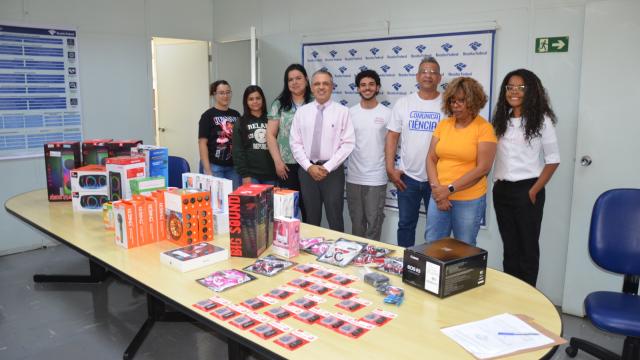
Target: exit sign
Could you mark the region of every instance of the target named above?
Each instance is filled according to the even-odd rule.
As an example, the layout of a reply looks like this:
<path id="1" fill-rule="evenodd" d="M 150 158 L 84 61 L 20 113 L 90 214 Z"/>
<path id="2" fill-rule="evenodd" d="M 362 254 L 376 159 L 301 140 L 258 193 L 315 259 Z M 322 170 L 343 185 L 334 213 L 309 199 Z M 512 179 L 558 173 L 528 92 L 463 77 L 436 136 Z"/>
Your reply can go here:
<path id="1" fill-rule="evenodd" d="M 535 53 L 547 53 L 568 52 L 569 44 L 569 36 L 564 36 L 562 37 L 546 37 L 536 38 L 536 42 Z"/>

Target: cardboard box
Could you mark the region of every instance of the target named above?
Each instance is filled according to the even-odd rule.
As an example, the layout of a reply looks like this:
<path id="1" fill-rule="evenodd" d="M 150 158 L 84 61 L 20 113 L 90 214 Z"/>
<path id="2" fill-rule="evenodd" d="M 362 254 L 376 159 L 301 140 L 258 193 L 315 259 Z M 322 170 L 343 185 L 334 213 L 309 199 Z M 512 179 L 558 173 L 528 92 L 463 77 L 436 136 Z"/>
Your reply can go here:
<path id="1" fill-rule="evenodd" d="M 166 179 L 160 176 L 158 177 L 150 177 L 131 179 L 129 183 L 133 195 L 141 195 L 149 193 L 154 191 L 166 189 Z"/>
<path id="2" fill-rule="evenodd" d="M 486 280 L 487 251 L 452 238 L 444 238 L 431 243 L 419 245 L 405 249 L 404 254 L 403 282 L 443 298 L 483 285 Z"/>
<path id="3" fill-rule="evenodd" d="M 130 199 L 132 195 L 130 184 L 131 179 L 146 177 L 145 166 L 144 159 L 140 157 L 123 156 L 119 157 L 113 157 L 106 160 L 106 167 L 108 179 L 109 193 L 110 200 L 113 201 Z"/>
<path id="4" fill-rule="evenodd" d="M 156 217 L 157 227 L 158 241 L 168 240 L 167 233 L 167 229 L 165 205 L 164 194 L 166 190 L 159 190 L 148 194 L 155 200 L 156 206 Z"/>
<path id="5" fill-rule="evenodd" d="M 206 242 L 179 248 L 161 253 L 160 258 L 161 262 L 177 269 L 182 272 L 190 271 L 228 259 L 229 255 L 228 250 L 211 244 Z"/>
<path id="6" fill-rule="evenodd" d="M 234 256 L 256 258 L 263 252 L 273 240 L 269 236 L 273 236 L 273 232 L 269 233 L 269 228 L 273 228 L 273 222 L 272 211 L 269 207 L 268 195 L 271 193 L 263 188 L 249 185 L 244 185 L 237 189 L 228 196 L 229 202 L 230 246 L 230 255 Z"/>
<path id="7" fill-rule="evenodd" d="M 81 162 L 80 153 L 80 142 L 52 142 L 44 145 L 45 168 L 46 172 L 48 196 L 48 201 L 72 201 L 71 176 L 71 170 L 80 167 Z"/>
<path id="8" fill-rule="evenodd" d="M 113 207 L 115 230 L 115 241 L 117 245 L 126 248 L 131 248 L 136 247 L 138 242 L 137 224 L 136 214 L 133 203 L 123 200 L 119 201 L 113 202 Z"/>
<path id="9" fill-rule="evenodd" d="M 107 183 L 107 179 L 105 166 L 99 165 L 88 165 L 71 170 L 70 174 L 72 195 L 72 207 L 74 211 L 85 212 L 98 212 L 102 211 L 103 204 L 109 201 L 109 195 Z"/>
<path id="10" fill-rule="evenodd" d="M 300 220 L 296 219 L 281 217 L 283 218 L 276 217 L 274 220 L 274 235 L 275 237 L 271 248 L 273 254 L 287 258 L 291 258 L 299 255 L 299 244 Z"/>
<path id="11" fill-rule="evenodd" d="M 131 156 L 140 156 L 145 158 L 145 163 L 147 176 L 152 177 L 162 177 L 165 182 L 164 188 L 168 186 L 168 148 L 154 145 L 146 145 L 140 144 L 131 149 Z"/>
<path id="12" fill-rule="evenodd" d="M 142 140 L 127 139 L 129 140 L 113 140 L 107 143 L 108 153 L 109 157 L 131 156 L 131 149 L 139 145 L 143 144 Z"/>
<path id="13" fill-rule="evenodd" d="M 211 205 L 214 218 L 214 228 L 215 234 L 229 234 L 229 218 L 228 213 L 229 209 L 228 202 L 228 196 L 233 190 L 233 185 L 231 180 L 195 173 L 184 173 L 182 176 L 182 187 L 186 189 L 191 189 L 201 191 L 210 191 Z"/>
<path id="14" fill-rule="evenodd" d="M 107 143 L 113 140 L 111 139 L 90 139 L 82 141 L 82 162 L 83 166 L 94 164 L 97 165 L 105 165 L 107 160 L 105 159 L 109 157 L 109 153 Z"/>
<path id="15" fill-rule="evenodd" d="M 265 229 L 266 233 L 265 235 L 267 238 L 267 248 L 271 246 L 273 242 L 274 236 L 274 226 L 273 228 L 274 210 L 273 201 L 274 197 L 273 195 L 275 187 L 273 185 L 263 184 L 248 184 L 247 187 L 253 189 L 260 191 L 263 199 L 266 203 L 266 215 L 269 220 Z"/>
<path id="16" fill-rule="evenodd" d="M 299 206 L 299 192 L 294 190 L 276 188 L 278 189 L 274 189 L 273 200 L 274 218 L 282 217 L 291 218 L 301 218 Z"/>
<path id="17" fill-rule="evenodd" d="M 170 241 L 182 246 L 194 244 L 201 242 L 213 240 L 212 218 L 209 192 L 202 192 L 193 190 L 179 189 L 174 190 L 169 190 L 164 193 L 165 201 L 165 210 L 167 218 L 167 237 Z"/>

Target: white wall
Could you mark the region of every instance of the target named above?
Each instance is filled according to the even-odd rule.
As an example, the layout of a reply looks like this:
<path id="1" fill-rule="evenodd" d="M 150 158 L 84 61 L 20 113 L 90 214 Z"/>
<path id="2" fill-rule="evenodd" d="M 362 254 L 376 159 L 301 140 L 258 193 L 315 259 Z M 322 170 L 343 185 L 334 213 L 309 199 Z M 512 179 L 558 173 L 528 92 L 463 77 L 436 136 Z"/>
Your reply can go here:
<path id="1" fill-rule="evenodd" d="M 150 48 L 151 37 L 170 37 L 211 41 L 213 26 L 213 5 L 211 0 L 189 0 L 178 2 L 170 0 L 82 0 L 1 0 L 0 5 L 0 23 L 77 27 L 83 116 L 83 138 L 110 137 L 119 139 L 128 138 L 140 138 L 146 143 L 153 144 L 155 138 L 152 120 L 151 53 Z M 28 160 L 0 161 L 0 202 L 4 203 L 7 198 L 26 191 L 45 187 L 46 182 L 42 157 Z M 7 213 L 0 209 L 0 227 L 4 235 L 0 244 L 0 253 L 41 246 L 44 239 Z"/>
<path id="2" fill-rule="evenodd" d="M 400 0 L 392 2 L 380 0 L 326 0 L 322 1 L 272 0 L 267 2 L 256 0 L 214 1 L 214 39 L 219 40 L 236 38 L 252 25 L 256 26 L 259 40 L 262 73 L 260 81 L 269 99 L 273 99 L 281 89 L 284 68 L 291 62 L 301 62 L 301 43 L 320 40 L 356 39 L 389 35 L 425 34 L 486 28 L 487 24 L 495 23 L 497 27 L 494 64 L 494 97 L 498 92 L 497 87 L 506 73 L 520 67 L 529 68 L 538 74 L 550 93 L 553 107 L 559 118 L 558 131 L 562 156 L 562 164 L 547 189 L 547 199 L 541 239 L 542 262 L 538 286 L 555 304 L 560 304 L 562 299 L 567 244 L 568 238 L 576 136 L 582 39 L 585 1 L 496 0 L 486 1 L 463 0 L 452 2 L 413 0 Z M 488 217 L 488 230 L 482 230 L 479 236 L 479 245 L 489 251 L 489 266 L 502 269 L 502 246 L 493 210 L 491 205 Z M 562 54 L 534 54 L 535 37 L 543 36 L 570 36 L 569 52 Z M 383 240 L 394 244 L 398 213 L 388 210 L 383 231 Z M 420 218 L 416 238 L 422 239 L 425 220 Z"/>

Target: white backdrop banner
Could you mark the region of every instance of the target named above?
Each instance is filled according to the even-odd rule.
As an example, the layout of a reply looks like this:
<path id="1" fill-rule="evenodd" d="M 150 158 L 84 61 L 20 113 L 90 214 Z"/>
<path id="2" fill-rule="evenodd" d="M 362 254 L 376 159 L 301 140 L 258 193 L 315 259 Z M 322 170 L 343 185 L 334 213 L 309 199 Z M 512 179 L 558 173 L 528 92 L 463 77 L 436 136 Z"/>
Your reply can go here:
<path id="1" fill-rule="evenodd" d="M 356 105 L 360 100 L 355 82 L 355 76 L 361 71 L 368 69 L 375 70 L 381 77 L 381 89 L 378 99 L 384 106 L 392 107 L 396 100 L 417 90 L 416 74 L 420 61 L 426 56 L 433 56 L 439 63 L 442 74 L 441 92 L 453 78 L 463 76 L 474 77 L 482 86 L 491 99 L 493 71 L 493 47 L 495 35 L 495 30 L 382 38 L 312 43 L 302 43 L 302 61 L 310 76 L 317 70 L 324 68 L 333 74 L 334 80 L 333 100 L 349 107 Z M 389 184 L 387 194 L 387 207 L 397 209 L 397 192 L 393 185 Z M 491 112 L 491 106 L 489 101 L 479 114 L 489 120 Z"/>

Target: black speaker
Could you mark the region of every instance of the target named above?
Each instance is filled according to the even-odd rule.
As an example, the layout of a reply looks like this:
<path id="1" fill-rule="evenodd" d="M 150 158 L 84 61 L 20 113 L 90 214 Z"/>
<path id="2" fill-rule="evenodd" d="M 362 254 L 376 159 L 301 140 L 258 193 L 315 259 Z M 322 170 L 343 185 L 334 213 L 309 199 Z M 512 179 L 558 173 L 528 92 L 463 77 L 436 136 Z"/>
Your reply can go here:
<path id="1" fill-rule="evenodd" d="M 108 196 L 104 195 L 82 195 L 80 198 L 80 204 L 83 208 L 92 209 L 101 209 L 104 203 L 108 202 L 109 200 Z"/>
<path id="2" fill-rule="evenodd" d="M 116 201 L 122 199 L 122 191 L 121 174 L 118 172 L 109 172 L 109 194 L 111 201 Z"/>
<path id="3" fill-rule="evenodd" d="M 107 177 L 104 175 L 81 175 L 78 180 L 78 183 L 81 188 L 88 189 L 99 189 L 105 187 L 107 184 Z"/>

